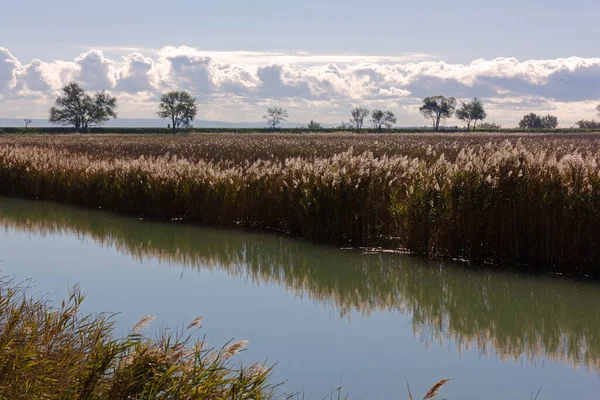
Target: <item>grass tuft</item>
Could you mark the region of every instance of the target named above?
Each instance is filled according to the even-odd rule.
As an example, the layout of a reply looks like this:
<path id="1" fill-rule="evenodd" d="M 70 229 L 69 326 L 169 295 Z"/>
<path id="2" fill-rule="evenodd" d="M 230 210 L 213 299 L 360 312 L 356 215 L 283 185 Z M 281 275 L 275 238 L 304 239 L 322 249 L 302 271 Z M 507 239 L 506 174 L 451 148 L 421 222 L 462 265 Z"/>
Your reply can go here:
<path id="1" fill-rule="evenodd" d="M 146 316 L 126 337 L 115 338 L 113 315 L 83 315 L 79 310 L 85 296 L 75 287 L 58 308 L 45 301 L 26 296 L 24 291 L 6 280 L 0 280 L 0 398 L 13 399 L 123 399 L 271 399 L 275 389 L 269 382 L 271 369 L 263 364 L 253 364 L 249 367 L 234 366 L 229 358 L 241 351 L 247 342 L 240 342 L 219 350 L 207 349 L 202 342 L 192 340 L 200 323 L 191 323 L 190 328 L 174 334 L 161 333 L 155 340 L 139 333 L 152 319 Z"/>

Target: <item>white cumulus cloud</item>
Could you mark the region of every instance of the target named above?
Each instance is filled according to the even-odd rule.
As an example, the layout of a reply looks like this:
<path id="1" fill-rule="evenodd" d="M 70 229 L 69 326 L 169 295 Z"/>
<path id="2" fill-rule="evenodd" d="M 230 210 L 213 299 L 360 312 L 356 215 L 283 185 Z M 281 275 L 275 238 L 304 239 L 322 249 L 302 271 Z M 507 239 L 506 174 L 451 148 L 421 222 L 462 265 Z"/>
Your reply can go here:
<path id="1" fill-rule="evenodd" d="M 569 112 L 563 125 L 568 125 L 580 118 L 594 118 L 588 112 L 593 102 L 600 102 L 600 58 L 586 58 L 574 57 L 549 60 L 518 60 L 514 58 L 479 59 L 467 64 L 455 64 L 432 60 L 432 56 L 415 54 L 393 57 L 334 55 L 289 54 L 261 52 L 209 52 L 186 46 L 168 46 L 156 51 L 144 49 L 133 51 L 127 56 L 114 60 L 106 56 L 102 49 L 91 49 L 69 60 L 33 60 L 26 64 L 14 57 L 8 49 L 0 48 L 0 100 L 0 115 L 9 116 L 8 100 L 13 111 L 20 100 L 23 104 L 36 98 L 32 106 L 41 107 L 51 103 L 59 88 L 71 81 L 78 81 L 87 89 L 93 91 L 106 89 L 121 98 L 120 116 L 149 117 L 160 94 L 168 90 L 187 90 L 195 96 L 211 119 L 258 120 L 267 104 L 277 104 L 298 111 L 293 120 L 319 119 L 321 115 L 330 122 L 336 122 L 345 117 L 352 105 L 388 108 L 396 111 L 402 125 L 421 125 L 425 123 L 418 114 L 418 104 L 423 97 L 440 94 L 465 99 L 477 96 L 487 104 L 491 119 L 507 121 L 528 110 L 553 111 L 558 105 L 573 104 L 584 105 L 580 115 Z"/>

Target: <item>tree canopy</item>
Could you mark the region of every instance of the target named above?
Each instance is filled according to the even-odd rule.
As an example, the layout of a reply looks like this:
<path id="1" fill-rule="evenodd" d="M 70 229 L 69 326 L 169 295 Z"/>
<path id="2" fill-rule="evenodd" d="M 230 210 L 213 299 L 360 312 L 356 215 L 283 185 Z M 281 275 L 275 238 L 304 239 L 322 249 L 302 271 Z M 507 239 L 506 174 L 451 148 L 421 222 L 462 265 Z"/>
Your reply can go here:
<path id="1" fill-rule="evenodd" d="M 558 127 L 558 121 L 556 116 L 549 115 L 543 116 L 539 116 L 534 113 L 531 113 L 524 116 L 519 123 L 519 128 L 524 129 L 554 129 Z"/>
<path id="2" fill-rule="evenodd" d="M 117 118 L 116 110 L 117 104 L 117 98 L 111 96 L 104 90 L 99 92 L 92 96 L 86 93 L 85 91 L 79 84 L 72 82 L 62 88 L 63 94 L 57 97 L 54 106 L 50 108 L 49 117 L 50 122 L 66 126 L 73 126 L 78 132 L 83 131 L 88 131 L 90 127 L 103 125 L 104 123 L 112 118 Z"/>
<path id="3" fill-rule="evenodd" d="M 476 127 L 477 121 L 484 120 L 487 116 L 481 101 L 475 97 L 470 103 L 461 102 L 461 107 L 457 109 L 455 114 L 458 119 L 467 122 L 467 130 L 469 130 L 471 126 L 471 123 L 473 123 L 473 129 L 477 128 Z"/>
<path id="4" fill-rule="evenodd" d="M 196 99 L 191 96 L 187 91 L 172 91 L 162 95 L 159 105 L 158 117 L 167 119 L 171 119 L 173 134 L 181 128 L 191 127 L 191 123 L 194 119 L 198 111 L 196 103 Z"/>
<path id="5" fill-rule="evenodd" d="M 381 132 L 383 127 L 391 128 L 393 124 L 397 122 L 395 115 L 390 111 L 374 110 L 371 114 L 371 122 L 374 128 Z"/>
<path id="6" fill-rule="evenodd" d="M 454 113 L 456 106 L 456 99 L 452 97 L 447 98 L 443 96 L 440 95 L 436 96 L 430 96 L 423 99 L 423 104 L 418 111 L 426 118 L 431 118 L 434 130 L 438 132 L 440 121 L 442 120 L 450 118 Z"/>
<path id="7" fill-rule="evenodd" d="M 580 120 L 575 123 L 579 129 L 600 129 L 600 121 L 598 121 L 591 119 L 593 120 Z"/>
<path id="8" fill-rule="evenodd" d="M 351 122 L 357 130 L 358 129 L 362 129 L 365 117 L 367 119 L 370 113 L 371 112 L 367 109 L 362 107 L 357 107 L 351 110 Z"/>

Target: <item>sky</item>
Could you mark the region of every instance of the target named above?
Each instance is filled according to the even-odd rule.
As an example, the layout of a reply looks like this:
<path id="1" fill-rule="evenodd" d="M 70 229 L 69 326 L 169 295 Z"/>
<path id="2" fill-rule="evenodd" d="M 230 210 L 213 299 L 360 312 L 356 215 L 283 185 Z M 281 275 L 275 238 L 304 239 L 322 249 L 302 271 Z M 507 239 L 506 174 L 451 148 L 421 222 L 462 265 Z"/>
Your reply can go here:
<path id="1" fill-rule="evenodd" d="M 234 122 L 259 121 L 269 105 L 287 107 L 292 122 L 338 123 L 348 119 L 351 107 L 360 106 L 394 111 L 401 126 L 420 126 L 430 123 L 417 112 L 423 96 L 442 94 L 466 101 L 475 96 L 483 100 L 488 112 L 488 121 L 514 127 L 522 115 L 531 112 L 558 115 L 560 126 L 570 126 L 579 119 L 598 119 L 595 108 L 600 101 L 600 1 L 585 0 L 478 1 L 470 0 L 411 2 L 404 1 L 306 0 L 296 2 L 264 0 L 195 1 L 111 0 L 96 2 L 65 0 L 0 0 L 0 118 L 46 118 L 52 102 L 66 82 L 77 81 L 90 91 L 106 89 L 118 97 L 120 118 L 154 118 L 160 93 L 171 90 L 188 90 L 199 102 L 199 119 Z"/>

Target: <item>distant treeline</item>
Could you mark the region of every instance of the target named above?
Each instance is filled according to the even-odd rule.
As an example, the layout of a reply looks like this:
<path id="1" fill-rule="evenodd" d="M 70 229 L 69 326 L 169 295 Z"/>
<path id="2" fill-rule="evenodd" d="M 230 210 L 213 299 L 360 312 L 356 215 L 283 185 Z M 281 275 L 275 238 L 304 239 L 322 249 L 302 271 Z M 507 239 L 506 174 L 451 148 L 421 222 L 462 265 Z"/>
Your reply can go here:
<path id="1" fill-rule="evenodd" d="M 242 134 L 253 133 L 287 133 L 291 134 L 312 133 L 330 133 L 343 131 L 367 134 L 412 133 L 426 133 L 433 132 L 433 128 L 427 127 L 401 128 L 392 128 L 382 131 L 372 128 L 355 129 L 327 128 L 310 129 L 305 127 L 296 127 L 292 128 L 189 128 L 179 132 L 196 133 L 238 133 Z M 587 129 L 575 128 L 541 129 L 502 128 L 490 129 L 470 129 L 450 127 L 440 127 L 438 133 L 490 132 L 495 133 L 526 133 L 530 134 L 541 133 L 565 134 L 600 133 L 600 128 Z M 144 128 L 122 127 L 95 127 L 89 129 L 88 134 L 172 134 L 173 130 L 169 128 Z M 33 128 L 15 127 L 0 127 L 0 134 L 73 134 L 78 133 L 74 127 L 37 127 Z"/>

